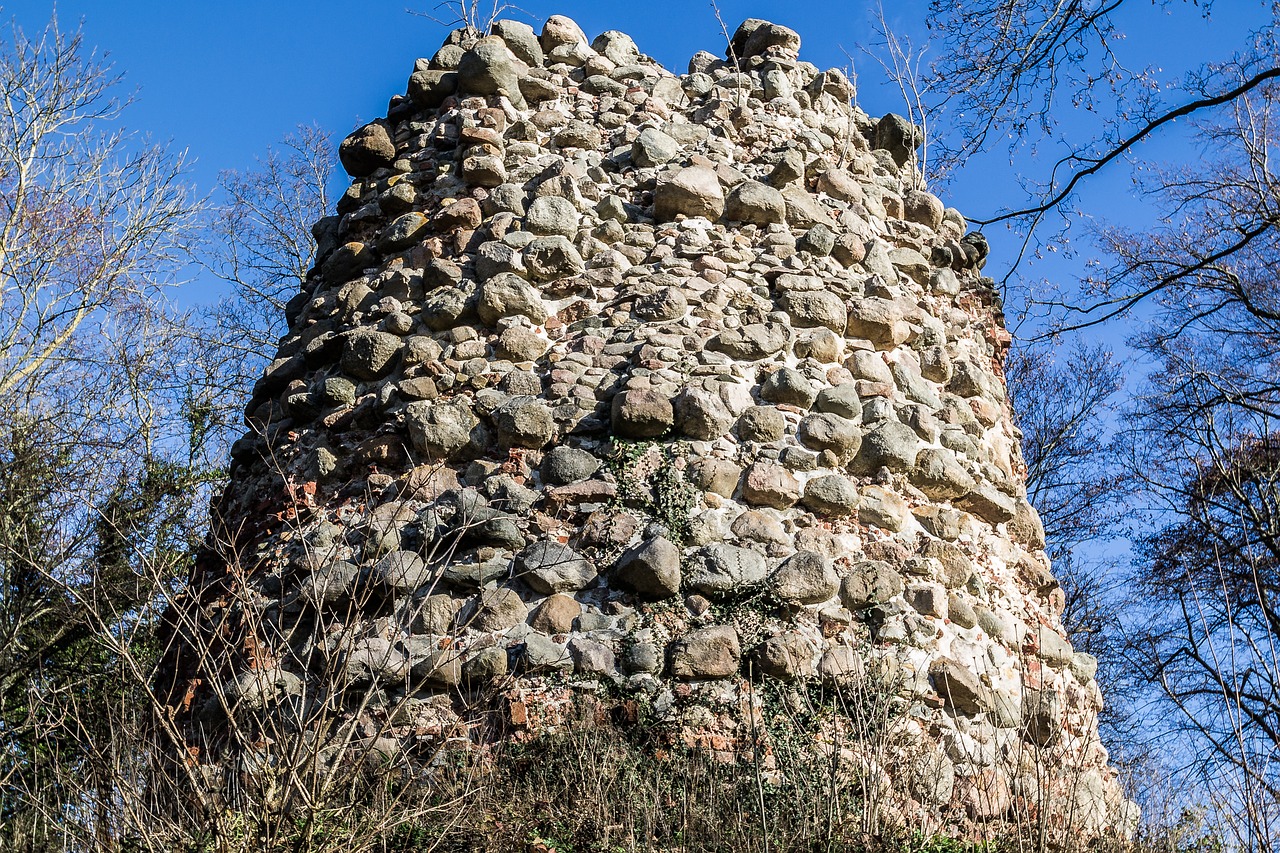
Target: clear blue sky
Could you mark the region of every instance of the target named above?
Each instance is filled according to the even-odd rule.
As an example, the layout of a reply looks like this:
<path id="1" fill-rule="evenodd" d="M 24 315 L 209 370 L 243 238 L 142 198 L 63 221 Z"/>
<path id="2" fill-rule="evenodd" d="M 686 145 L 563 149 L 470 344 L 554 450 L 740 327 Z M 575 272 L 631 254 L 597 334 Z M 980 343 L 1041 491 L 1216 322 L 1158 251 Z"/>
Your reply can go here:
<path id="1" fill-rule="evenodd" d="M 300 123 L 315 123 L 339 136 L 354 127 L 384 113 L 389 96 L 402 92 L 416 57 L 432 55 L 448 29 L 406 8 L 448 19 L 450 11 L 410 0 L 311 0 L 225 0 L 212 4 L 165 0 L 63 0 L 56 5 L 63 27 L 74 28 L 82 19 L 87 42 L 107 52 L 138 97 L 126 117 L 131 128 L 168 140 L 194 158 L 192 176 L 203 191 L 212 190 L 220 170 L 252 168 L 254 159 Z M 854 65 L 859 81 L 859 104 L 873 115 L 903 110 L 896 88 L 884 84 L 875 62 L 859 49 L 877 39 L 872 23 L 876 0 L 720 0 L 720 13 L 730 29 L 746 17 L 761 17 L 791 26 L 803 35 L 802 57 L 822 67 Z M 611 28 L 632 34 L 641 49 L 674 70 L 683 71 L 690 56 L 701 48 L 721 53 L 724 42 L 711 5 L 703 0 L 650 0 L 624 3 L 569 0 L 552 4 L 529 0 L 502 14 L 539 25 L 550 14 L 568 14 L 591 36 Z M 1173 0 L 1166 10 L 1148 0 L 1134 0 L 1120 14 L 1125 40 L 1116 47 L 1130 65 L 1159 65 L 1167 73 L 1183 70 L 1240 45 L 1250 19 L 1267 12 L 1266 0 L 1217 0 L 1209 23 L 1188 0 Z M 947 202 L 976 218 L 1017 200 L 1017 173 L 1036 171 L 1034 162 L 1011 169 L 1002 151 L 970 166 L 941 192 Z M 1130 200 L 1128 172 L 1115 168 L 1088 191 L 1091 206 L 1112 216 L 1142 216 L 1142 207 Z M 927 0 L 888 0 L 889 24 L 923 42 Z M 29 31 L 43 26 L 54 5 L 48 0 L 18 0 L 0 8 L 0 19 L 14 18 Z M 1008 238 L 993 232 L 993 267 L 1016 250 Z M 1151 156 L 1184 154 L 1173 140 L 1149 148 Z M 1062 278 L 1074 270 L 1052 263 L 1037 273 Z"/>

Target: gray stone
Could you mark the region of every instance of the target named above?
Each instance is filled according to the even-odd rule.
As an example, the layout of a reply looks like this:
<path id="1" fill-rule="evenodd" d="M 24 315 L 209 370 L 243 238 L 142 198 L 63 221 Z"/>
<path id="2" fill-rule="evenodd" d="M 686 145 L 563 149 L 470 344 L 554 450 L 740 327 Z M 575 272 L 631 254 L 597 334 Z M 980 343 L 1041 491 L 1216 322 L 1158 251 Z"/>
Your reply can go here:
<path id="1" fill-rule="evenodd" d="M 530 275 L 537 281 L 548 281 L 577 275 L 585 269 L 585 264 L 578 251 L 568 239 L 561 235 L 553 235 L 534 240 L 524 249 L 523 262 Z M 536 199 L 530 210 L 539 203 Z"/>
<path id="2" fill-rule="evenodd" d="M 725 201 L 723 191 L 715 172 L 705 167 L 689 167 L 661 175 L 654 192 L 655 217 L 661 222 L 668 222 L 681 215 L 688 217 L 702 217 L 715 221 L 724 213 Z"/>
<path id="3" fill-rule="evenodd" d="M 410 212 L 402 215 L 393 220 L 382 232 L 378 241 L 378 249 L 385 253 L 391 253 L 407 248 L 420 242 L 427 229 L 429 222 L 423 214 L 416 212 Z"/>
<path id="4" fill-rule="evenodd" d="M 794 325 L 801 328 L 824 327 L 840 334 L 844 334 L 847 324 L 847 310 L 843 299 L 829 291 L 821 291 L 798 292 L 792 291 L 783 295 L 779 305 L 791 316 Z"/>
<path id="5" fill-rule="evenodd" d="M 574 662 L 569 650 L 565 647 L 540 634 L 532 633 L 525 638 L 522 660 L 524 667 L 528 670 L 568 670 L 574 668 Z"/>
<path id="6" fill-rule="evenodd" d="M 668 431 L 674 424 L 675 414 L 671 401 L 666 397 L 650 390 L 630 390 L 619 393 L 614 397 L 611 409 L 613 432 L 620 437 L 635 439 L 654 438 Z"/>
<path id="7" fill-rule="evenodd" d="M 601 466 L 601 462 L 594 455 L 580 449 L 562 445 L 551 449 L 543 459 L 541 470 L 544 479 L 551 484 L 560 485 L 577 482 L 592 477 Z"/>
<path id="8" fill-rule="evenodd" d="M 616 665 L 614 653 L 610 648 L 602 643 L 582 637 L 575 637 L 568 643 L 568 650 L 573 659 L 575 671 L 580 674 L 601 676 L 614 674 L 616 670 Z"/>
<path id="9" fill-rule="evenodd" d="M 958 462 L 954 453 L 946 448 L 929 448 L 921 450 L 910 473 L 911 482 L 933 500 L 948 500 L 968 494 L 975 486 L 973 479 Z"/>
<path id="10" fill-rule="evenodd" d="M 540 38 L 540 43 L 544 51 L 548 53 L 559 47 L 578 45 L 585 45 L 587 41 L 586 37 L 579 25 L 567 16 L 553 15 L 546 20 Z"/>
<path id="11" fill-rule="evenodd" d="M 539 335 L 525 327 L 513 326 L 503 331 L 499 336 L 495 344 L 495 354 L 500 358 L 516 362 L 534 361 L 544 354 L 548 347 L 548 342 Z"/>
<path id="12" fill-rule="evenodd" d="M 632 147 L 631 152 L 632 162 L 639 168 L 650 168 L 660 166 L 675 158 L 680 153 L 680 146 L 678 142 L 662 131 L 652 128 L 648 128 L 640 132 Z"/>
<path id="13" fill-rule="evenodd" d="M 466 402 L 433 402 L 421 401 L 407 405 L 404 418 L 414 448 L 426 456 L 424 461 L 433 462 L 456 460 L 472 447 L 472 433 L 481 423 Z"/>
<path id="14" fill-rule="evenodd" d="M 442 70 L 424 69 L 416 71 L 410 76 L 407 87 L 408 94 L 416 105 L 430 109 L 436 109 L 449 97 L 456 93 L 458 84 L 458 76 L 455 70 Z"/>
<path id="15" fill-rule="evenodd" d="M 461 174 L 464 181 L 472 185 L 489 188 L 496 187 L 506 182 L 508 175 L 503 161 L 496 156 L 489 154 L 476 154 L 463 159 Z"/>
<path id="16" fill-rule="evenodd" d="M 800 499 L 801 493 L 800 483 L 792 473 L 782 466 L 762 461 L 756 461 L 746 469 L 742 484 L 742 495 L 744 502 L 752 506 L 765 506 L 777 509 L 786 509 L 792 506 Z"/>
<path id="17" fill-rule="evenodd" d="M 346 137 L 339 146 L 339 158 L 345 170 L 353 177 L 366 177 L 378 169 L 389 167 L 396 158 L 396 149 L 386 126 L 380 122 L 373 122 L 362 127 Z"/>
<path id="18" fill-rule="evenodd" d="M 517 556 L 515 564 L 518 576 L 536 591 L 544 594 L 577 591 L 592 583 L 597 578 L 597 572 L 593 564 L 567 545 L 550 541 L 540 541 L 528 547 Z"/>
<path id="19" fill-rule="evenodd" d="M 380 637 L 371 637 L 357 641 L 346 653 L 343 660 L 343 676 L 348 682 L 371 683 L 385 683 L 399 681 L 407 675 L 409 670 L 409 660 L 387 640 Z"/>
<path id="20" fill-rule="evenodd" d="M 464 53 L 457 68 L 459 92 L 482 95 L 506 95 L 514 104 L 523 105 L 519 84 L 519 62 L 503 40 L 497 37 L 489 37 L 480 40 L 469 50 Z"/>
<path id="21" fill-rule="evenodd" d="M 478 684 L 492 681 L 501 678 L 507 674 L 509 666 L 508 654 L 506 650 L 498 646 L 486 646 L 474 651 L 469 652 L 463 663 L 462 671 L 464 680 L 474 684 Z"/>
<path id="22" fill-rule="evenodd" d="M 903 200 L 904 219 L 924 225 L 934 230 L 938 229 L 942 222 L 944 211 L 944 205 L 937 197 L 930 193 L 920 190 L 912 190 L 906 194 Z"/>
<path id="23" fill-rule="evenodd" d="M 801 420 L 798 432 L 799 439 L 805 446 L 818 451 L 830 451 L 843 461 L 854 458 L 864 441 L 861 429 L 855 421 L 830 413 L 810 414 Z"/>
<path id="24" fill-rule="evenodd" d="M 861 495 L 858 512 L 859 523 L 869 524 L 896 533 L 902 529 L 909 511 L 906 502 L 894 492 L 878 486 L 866 486 L 861 489 Z"/>
<path id="25" fill-rule="evenodd" d="M 714 679 L 728 677 L 737 673 L 741 658 L 741 649 L 737 632 L 732 626 L 716 625 L 692 631 L 673 643 L 671 650 L 671 672 L 677 678 L 684 680 Z"/>
<path id="26" fill-rule="evenodd" d="M 423 648 L 413 643 L 409 656 L 410 668 L 409 677 L 412 684 L 446 688 L 456 686 L 462 682 L 462 653 L 452 648 L 441 649 L 432 647 Z M 416 640 L 425 638 L 411 638 Z"/>
<path id="27" fill-rule="evenodd" d="M 660 672 L 662 665 L 661 651 L 651 643 L 638 643 L 626 649 L 622 657 L 622 666 L 625 672 L 631 674 L 648 673 L 652 674 Z"/>
<path id="28" fill-rule="evenodd" d="M 555 133 L 552 139 L 553 145 L 559 149 L 575 148 L 579 149 L 592 150 L 600 147 L 602 140 L 601 132 L 595 125 L 582 121 L 572 121 Z"/>
<path id="29" fill-rule="evenodd" d="M 813 407 L 816 412 L 833 414 L 857 423 L 862 415 L 862 401 L 857 393 L 857 385 L 851 381 L 843 384 L 829 387 L 820 390 Z"/>
<path id="30" fill-rule="evenodd" d="M 344 600 L 354 588 L 360 569 L 351 563 L 337 560 L 314 571 L 301 585 L 300 594 L 304 600 L 316 607 L 329 606 Z"/>
<path id="31" fill-rule="evenodd" d="M 821 223 L 809 229 L 797 242 L 797 251 L 806 251 L 818 257 L 823 257 L 831 254 L 835 247 L 837 236 L 835 231 L 827 225 Z M 843 332 L 843 326 L 835 330 Z"/>
<path id="32" fill-rule="evenodd" d="M 713 543 L 697 550 L 690 559 L 690 567 L 686 580 L 690 589 L 708 596 L 717 596 L 742 589 L 761 582 L 766 578 L 768 571 L 767 563 L 764 557 L 756 551 L 723 543 Z"/>
<path id="33" fill-rule="evenodd" d="M 640 319 L 649 321 L 660 320 L 674 320 L 684 316 L 688 310 L 688 300 L 681 291 L 675 288 L 664 288 L 656 292 L 637 297 L 633 305 L 633 313 Z"/>
<path id="34" fill-rule="evenodd" d="M 818 390 L 801 372 L 785 367 L 771 373 L 761 385 L 760 398 L 768 402 L 791 405 L 804 409 L 810 408 L 816 398 Z"/>
<path id="35" fill-rule="evenodd" d="M 559 235 L 571 237 L 577 234 L 579 217 L 576 209 L 568 199 L 555 196 L 539 196 L 530 204 L 526 218 L 526 226 L 531 233 L 542 235 Z M 578 271 L 581 271 L 581 259 L 578 258 Z M 530 261 L 526 255 L 526 265 Z"/>
<path id="36" fill-rule="evenodd" d="M 872 144 L 874 148 L 887 151 L 898 166 L 902 166 L 914 156 L 914 152 L 924 141 L 923 131 L 904 117 L 890 113 L 882 117 L 876 124 Z"/>
<path id="37" fill-rule="evenodd" d="M 552 441 L 556 435 L 556 426 L 550 409 L 541 400 L 518 399 L 499 408 L 493 415 L 499 446 L 505 448 L 518 447 L 534 449 L 540 449 Z"/>
<path id="38" fill-rule="evenodd" d="M 734 421 L 733 415 L 718 394 L 696 386 L 689 386 L 684 389 L 674 402 L 675 424 L 684 435 L 697 440 L 715 440 L 727 434 Z"/>
<path id="39" fill-rule="evenodd" d="M 784 562 L 769 579 L 770 590 L 780 599 L 809 605 L 822 603 L 832 598 L 838 590 L 839 580 L 829 559 L 813 551 L 799 551 Z"/>
<path id="40" fill-rule="evenodd" d="M 622 554 L 615 567 L 615 573 L 620 583 L 648 600 L 660 600 L 672 597 L 679 593 L 682 577 L 680 548 L 664 537 L 656 537 L 632 548 Z"/>
<path id="41" fill-rule="evenodd" d="M 737 329 L 727 329 L 711 339 L 706 345 L 708 349 L 725 353 L 735 359 L 754 361 L 764 358 L 786 347 L 788 336 L 786 327 L 779 323 L 749 324 Z"/>
<path id="42" fill-rule="evenodd" d="M 733 188 L 725 200 L 723 217 L 728 220 L 761 225 L 784 222 L 786 216 L 786 202 L 781 192 L 765 184 L 754 181 L 744 181 Z"/>
<path id="43" fill-rule="evenodd" d="M 968 494 L 958 501 L 957 505 L 969 512 L 993 524 L 997 524 L 1009 521 L 1015 517 L 1017 508 L 1014 499 L 986 483 L 980 483 Z"/>
<path id="44" fill-rule="evenodd" d="M 935 617 L 941 619 L 946 619 L 948 615 L 948 597 L 946 588 L 942 584 L 934 583 L 919 583 L 909 586 L 904 593 L 904 598 L 914 609 L 922 615 Z"/>
<path id="45" fill-rule="evenodd" d="M 780 440 L 786 432 L 786 419 L 780 410 L 771 406 L 753 406 L 742 413 L 738 419 L 736 427 L 739 438 L 743 441 L 769 443 Z"/>
<path id="46" fill-rule="evenodd" d="M 487 280 L 480 287 L 477 311 L 482 321 L 491 326 L 496 325 L 500 319 L 513 316 L 524 316 L 537 325 L 544 323 L 549 315 L 537 290 L 526 281 L 511 273 L 502 273 Z"/>
<path id="47" fill-rule="evenodd" d="M 914 466 L 920 447 L 920 440 L 914 431 L 904 424 L 894 421 L 888 421 L 863 435 L 862 441 L 854 463 L 857 473 L 871 474 L 886 466 L 893 471 L 910 471 Z"/>
<path id="48" fill-rule="evenodd" d="M 688 476 L 690 483 L 700 490 L 728 498 L 732 496 L 742 475 L 742 468 L 729 460 L 716 458 L 704 458 L 695 461 L 689 466 Z"/>
<path id="49" fill-rule="evenodd" d="M 841 645 L 831 647 L 823 654 L 818 663 L 817 672 L 824 682 L 839 685 L 859 682 L 865 677 L 866 666 L 861 657 L 853 647 Z"/>
<path id="50" fill-rule="evenodd" d="M 772 678 L 788 681 L 812 676 L 815 672 L 814 659 L 815 650 L 812 644 L 804 635 L 794 631 L 788 631 L 771 637 L 758 647 L 753 655 L 754 663 L 761 673 Z"/>
<path id="51" fill-rule="evenodd" d="M 751 18 L 744 21 L 736 30 L 730 44 L 732 54 L 743 60 L 770 52 L 776 52 L 782 55 L 793 58 L 798 54 L 801 43 L 800 37 L 794 30 L 764 20 Z"/>
<path id="52" fill-rule="evenodd" d="M 851 611 L 860 611 L 877 604 L 882 604 L 901 594 L 904 588 L 901 576 L 887 563 L 880 561 L 865 561 L 854 564 L 850 573 L 841 584 L 840 595 L 843 605 Z"/>
<path id="53" fill-rule="evenodd" d="M 426 563 L 415 553 L 404 551 L 392 551 L 374 565 L 371 574 L 374 579 L 396 592 L 401 593 L 414 592 L 431 581 L 433 575 Z"/>
<path id="54" fill-rule="evenodd" d="M 591 48 L 617 66 L 627 66 L 637 63 L 641 57 L 639 50 L 631 36 L 619 31 L 611 30 L 598 35 L 591 43 Z"/>
<path id="55" fill-rule="evenodd" d="M 343 350 L 341 365 L 344 372 L 360 380 L 374 380 L 382 378 L 389 374 L 394 368 L 404 342 L 396 335 L 365 328 L 358 328 L 343 334 Z"/>
<path id="56" fill-rule="evenodd" d="M 511 20 L 497 20 L 489 27 L 492 34 L 501 38 L 513 55 L 532 68 L 542 67 L 544 60 L 544 53 L 536 33 L 528 24 Z"/>
<path id="57" fill-rule="evenodd" d="M 936 690 L 948 705 L 960 713 L 968 715 L 976 715 L 990 708 L 989 691 L 983 686 L 974 673 L 962 664 L 950 658 L 941 658 L 930 664 L 929 671 Z"/>
<path id="58" fill-rule="evenodd" d="M 812 511 L 831 516 L 843 516 L 853 514 L 859 507 L 860 497 L 857 487 L 845 476 L 838 474 L 829 474 L 810 479 L 805 483 L 802 503 Z"/>
<path id="59" fill-rule="evenodd" d="M 468 628 L 487 633 L 502 632 L 525 622 L 527 615 L 527 608 L 518 594 L 510 588 L 500 587 L 484 590 L 474 597 L 459 614 L 458 628 Z"/>

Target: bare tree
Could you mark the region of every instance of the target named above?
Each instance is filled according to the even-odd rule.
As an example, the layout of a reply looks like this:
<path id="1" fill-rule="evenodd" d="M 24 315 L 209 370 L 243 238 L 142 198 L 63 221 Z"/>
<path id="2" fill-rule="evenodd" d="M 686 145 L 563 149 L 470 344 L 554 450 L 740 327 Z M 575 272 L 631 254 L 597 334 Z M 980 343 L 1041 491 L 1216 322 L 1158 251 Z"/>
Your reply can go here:
<path id="1" fill-rule="evenodd" d="M 159 279 L 178 257 L 182 237 L 194 211 L 182 175 L 182 159 L 123 132 L 115 124 L 127 102 L 117 98 L 120 76 L 83 47 L 81 34 L 61 32 L 55 19 L 34 39 L 13 24 L 0 52 L 0 395 L 23 393 L 40 385 L 46 377 L 73 358 L 82 330 L 114 309 L 137 298 L 154 296 Z"/>
<path id="2" fill-rule="evenodd" d="M 318 127 L 303 125 L 287 136 L 249 171 L 228 170 L 221 174 L 219 196 L 204 230 L 200 263 L 231 286 L 228 295 L 204 311 L 192 328 L 191 344 L 202 352 L 197 360 L 205 367 L 203 396 L 212 406 L 211 417 L 221 432 L 237 422 L 238 409 L 276 350 L 280 337 L 287 332 L 287 309 L 291 300 L 303 298 L 307 275 L 315 259 L 317 239 L 328 239 L 325 229 L 337 221 L 329 215 L 332 202 L 329 192 L 335 169 L 335 147 L 329 135 Z"/>

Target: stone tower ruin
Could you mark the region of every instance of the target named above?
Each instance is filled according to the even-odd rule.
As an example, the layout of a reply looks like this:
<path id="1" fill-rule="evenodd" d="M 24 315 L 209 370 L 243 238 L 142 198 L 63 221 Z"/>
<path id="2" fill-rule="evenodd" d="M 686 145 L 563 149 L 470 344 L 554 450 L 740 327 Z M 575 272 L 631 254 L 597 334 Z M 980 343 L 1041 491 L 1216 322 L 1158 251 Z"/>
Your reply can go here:
<path id="1" fill-rule="evenodd" d="M 800 61 L 797 33 L 757 19 L 739 26 L 724 58 L 700 51 L 682 76 L 666 71 L 619 31 L 588 39 L 573 21 L 553 16 L 541 31 L 499 20 L 487 35 L 463 28 L 416 68 L 386 114 L 343 140 L 339 156 L 352 181 L 333 215 L 316 224 L 317 259 L 306 286 L 287 306 L 289 331 L 246 405 L 247 434 L 233 446 L 231 478 L 192 580 L 192 627 L 174 664 L 182 713 L 208 754 L 216 753 L 218 721 L 239 707 L 335 708 L 385 753 L 412 755 L 451 739 L 469 749 L 562 726 L 575 696 L 637 696 L 672 742 L 732 755 L 753 737 L 762 685 L 850 685 L 877 679 L 915 756 L 877 768 L 901 793 L 901 810 L 962 822 L 1000 821 L 1029 789 L 1085 832 L 1124 831 L 1134 818 L 1098 738 L 1096 660 L 1072 650 L 1060 623 L 1064 594 L 1050 572 L 1040 523 L 1026 496 L 1019 440 L 1001 369 L 1009 339 L 993 282 L 981 275 L 988 245 L 921 183 L 914 158 L 920 131 L 900 116 L 868 117 L 845 74 Z"/>

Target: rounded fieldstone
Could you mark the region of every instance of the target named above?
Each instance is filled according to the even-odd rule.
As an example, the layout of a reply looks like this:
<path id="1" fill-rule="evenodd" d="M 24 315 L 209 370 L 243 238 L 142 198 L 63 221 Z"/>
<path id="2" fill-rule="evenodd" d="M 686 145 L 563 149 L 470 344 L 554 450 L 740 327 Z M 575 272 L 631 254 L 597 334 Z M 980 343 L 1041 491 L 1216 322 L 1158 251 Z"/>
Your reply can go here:
<path id="1" fill-rule="evenodd" d="M 713 596 L 741 589 L 763 581 L 767 575 L 767 562 L 763 555 L 753 550 L 720 542 L 701 547 L 690 559 L 690 569 L 687 579 L 688 586 L 695 591 L 709 596 Z"/>
<path id="2" fill-rule="evenodd" d="M 580 449 L 562 445 L 554 448 L 544 457 L 541 468 L 543 479 L 552 485 L 562 485 L 581 481 L 592 477 L 600 467 L 602 463 L 592 454 Z"/>
<path id="3" fill-rule="evenodd" d="M 575 620 L 582 612 L 581 604 L 569 595 L 557 593 L 547 597 L 534 611 L 529 620 L 530 626 L 535 630 L 548 634 L 563 634 L 571 631 Z"/>
<path id="4" fill-rule="evenodd" d="M 819 413 L 806 416 L 801 422 L 798 431 L 798 438 L 805 446 L 818 451 L 830 451 L 842 460 L 853 458 L 859 451 L 863 438 L 861 430 L 856 422 L 831 413 Z"/>
<path id="5" fill-rule="evenodd" d="M 525 280 L 511 273 L 502 273 L 487 280 L 480 287 L 477 311 L 482 321 L 491 326 L 496 325 L 499 320 L 505 317 L 524 315 L 537 326 L 544 323 L 549 315 L 538 291 Z"/>
<path id="6" fill-rule="evenodd" d="M 403 343 L 397 335 L 365 328 L 359 328 L 343 334 L 344 344 L 341 365 L 344 372 L 358 379 L 368 381 L 382 378 L 389 374 L 393 369 Z"/>
<path id="7" fill-rule="evenodd" d="M 380 251 L 388 253 L 402 250 L 418 243 L 426 231 L 429 223 L 426 217 L 418 212 L 409 212 L 398 217 L 385 227 L 378 240 L 378 247 Z"/>
<path id="8" fill-rule="evenodd" d="M 801 328 L 823 327 L 842 335 L 847 327 L 848 313 L 844 300 L 836 294 L 825 290 L 818 291 L 788 291 L 780 301 L 780 305 L 792 319 L 794 326 Z"/>
<path id="9" fill-rule="evenodd" d="M 789 631 L 771 637 L 756 649 L 753 656 L 755 664 L 764 675 L 781 680 L 788 681 L 813 675 L 815 670 L 813 658 L 815 650 L 811 642 L 799 632 Z"/>
<path id="10" fill-rule="evenodd" d="M 493 419 L 497 429 L 497 438 L 499 446 L 504 448 L 519 447 L 534 449 L 540 449 L 550 442 L 556 435 L 556 426 L 550 409 L 543 403 L 537 400 L 517 400 L 503 406 L 493 413 Z"/>
<path id="11" fill-rule="evenodd" d="M 473 431 L 481 424 L 468 404 L 461 402 L 436 402 L 420 401 L 409 404 L 405 411 L 406 426 L 415 449 L 425 455 L 425 461 L 436 462 L 456 459 L 472 446 Z"/>
<path id="12" fill-rule="evenodd" d="M 529 329 L 518 326 L 513 326 L 503 331 L 499 336 L 495 346 L 495 354 L 500 358 L 516 362 L 534 361 L 544 354 L 548 348 L 548 341 Z"/>
<path id="13" fill-rule="evenodd" d="M 541 541 L 531 545 L 518 555 L 515 562 L 517 574 L 535 591 L 545 594 L 580 590 L 594 581 L 597 576 L 596 568 L 578 552 L 566 545 L 557 542 Z"/>
<path id="14" fill-rule="evenodd" d="M 688 680 L 725 678 L 735 674 L 740 666 L 741 649 L 737 632 L 732 626 L 716 625 L 695 630 L 674 642 L 671 648 L 671 672 L 677 678 Z"/>
<path id="15" fill-rule="evenodd" d="M 854 422 L 860 421 L 863 410 L 862 402 L 856 390 L 856 383 L 852 382 L 845 383 L 825 388 L 820 391 L 815 401 L 813 408 L 817 412 L 833 414 Z"/>
<path id="16" fill-rule="evenodd" d="M 683 434 L 693 439 L 711 441 L 724 436 L 733 424 L 733 415 L 719 395 L 704 388 L 692 386 L 684 389 L 674 402 L 675 424 Z"/>
<path id="17" fill-rule="evenodd" d="M 819 604 L 832 598 L 838 590 L 839 581 L 830 560 L 820 554 L 810 551 L 799 551 L 782 564 L 769 580 L 771 590 L 779 599 L 804 604 Z"/>
<path id="18" fill-rule="evenodd" d="M 372 578 L 397 592 L 414 592 L 431 580 L 431 573 L 427 565 L 418 554 L 405 551 L 393 551 L 376 563 L 371 572 Z"/>
<path id="19" fill-rule="evenodd" d="M 851 611 L 864 610 L 874 605 L 884 603 L 903 592 L 904 586 L 901 576 L 887 563 L 880 561 L 864 561 L 854 565 L 851 572 L 841 584 L 840 595 L 843 605 Z"/>
<path id="20" fill-rule="evenodd" d="M 552 235 L 532 240 L 525 249 L 523 255 L 524 266 L 535 280 L 545 282 L 577 275 L 585 269 L 584 261 L 574 245 L 563 235 Z"/>
<path id="21" fill-rule="evenodd" d="M 576 209 L 569 200 L 556 196 L 542 196 L 537 198 L 530 204 L 526 218 L 526 226 L 531 233 L 542 235 L 559 235 L 571 237 L 577 234 L 579 217 Z"/>
<path id="22" fill-rule="evenodd" d="M 909 471 L 914 466 L 921 442 L 914 430 L 904 424 L 894 421 L 888 421 L 862 436 L 855 461 L 856 472 L 863 474 L 873 474 L 883 466 L 895 471 Z"/>
<path id="23" fill-rule="evenodd" d="M 345 170 L 353 177 L 367 177 L 378 169 L 390 166 L 396 158 L 396 148 L 386 126 L 379 122 L 373 122 L 355 131 L 344 139 L 339 147 L 339 158 Z"/>
<path id="24" fill-rule="evenodd" d="M 782 368 L 771 373 L 761 385 L 760 394 L 761 399 L 773 403 L 792 405 L 802 409 L 807 409 L 812 405 L 819 390 L 800 372 L 791 368 Z"/>
<path id="25" fill-rule="evenodd" d="M 615 565 L 615 573 L 618 580 L 623 586 L 634 591 L 648 600 L 660 600 L 673 597 L 679 593 L 682 578 L 680 549 L 668 539 L 660 536 L 636 546 L 623 553 Z"/>
<path id="26" fill-rule="evenodd" d="M 533 68 L 542 67 L 544 60 L 544 53 L 536 33 L 527 23 L 510 20 L 497 20 L 489 27 L 492 34 L 501 38 L 511 52 L 523 62 Z"/>
<path id="27" fill-rule="evenodd" d="M 765 184 L 755 181 L 745 181 L 732 188 L 725 200 L 723 216 L 727 220 L 760 225 L 784 222 L 786 214 L 786 202 L 781 192 Z"/>
<path id="28" fill-rule="evenodd" d="M 498 37 L 487 37 L 480 40 L 461 57 L 457 69 L 457 85 L 460 92 L 482 95 L 505 95 L 514 102 L 520 102 L 524 99 L 520 95 L 518 61 L 502 39 Z"/>
<path id="29" fill-rule="evenodd" d="M 680 153 L 680 146 L 678 142 L 665 133 L 654 128 L 647 128 L 640 133 L 632 146 L 631 155 L 633 164 L 640 168 L 650 168 L 662 165 L 675 158 Z"/>
<path id="30" fill-rule="evenodd" d="M 689 167 L 660 177 L 654 193 L 655 217 L 662 222 L 670 222 L 680 215 L 688 217 L 703 217 L 714 221 L 720 218 L 725 206 L 725 198 L 716 173 L 707 167 Z"/>
<path id="31" fill-rule="evenodd" d="M 611 410 L 613 432 L 619 437 L 634 439 L 654 438 L 668 431 L 674 425 L 675 415 L 671 401 L 667 397 L 650 390 L 639 389 L 621 392 L 614 397 Z"/>
<path id="32" fill-rule="evenodd" d="M 527 609 L 522 599 L 514 590 L 504 587 L 482 590 L 459 615 L 459 628 L 469 628 L 488 633 L 502 632 L 525 622 L 527 615 Z"/>
<path id="33" fill-rule="evenodd" d="M 742 491 L 743 499 L 748 505 L 771 507 L 777 509 L 786 509 L 792 506 L 800 499 L 801 493 L 800 483 L 792 473 L 782 466 L 762 461 L 757 461 L 747 468 L 743 478 Z"/>
<path id="34" fill-rule="evenodd" d="M 742 441 L 768 443 L 780 440 L 785 433 L 786 419 L 781 411 L 771 406 L 754 406 L 743 412 L 737 422 L 737 434 Z"/>
<path id="35" fill-rule="evenodd" d="M 819 513 L 834 516 L 852 515 L 857 509 L 861 498 L 856 485 L 843 475 L 837 474 L 829 474 L 810 479 L 805 483 L 802 501 L 805 506 Z"/>

